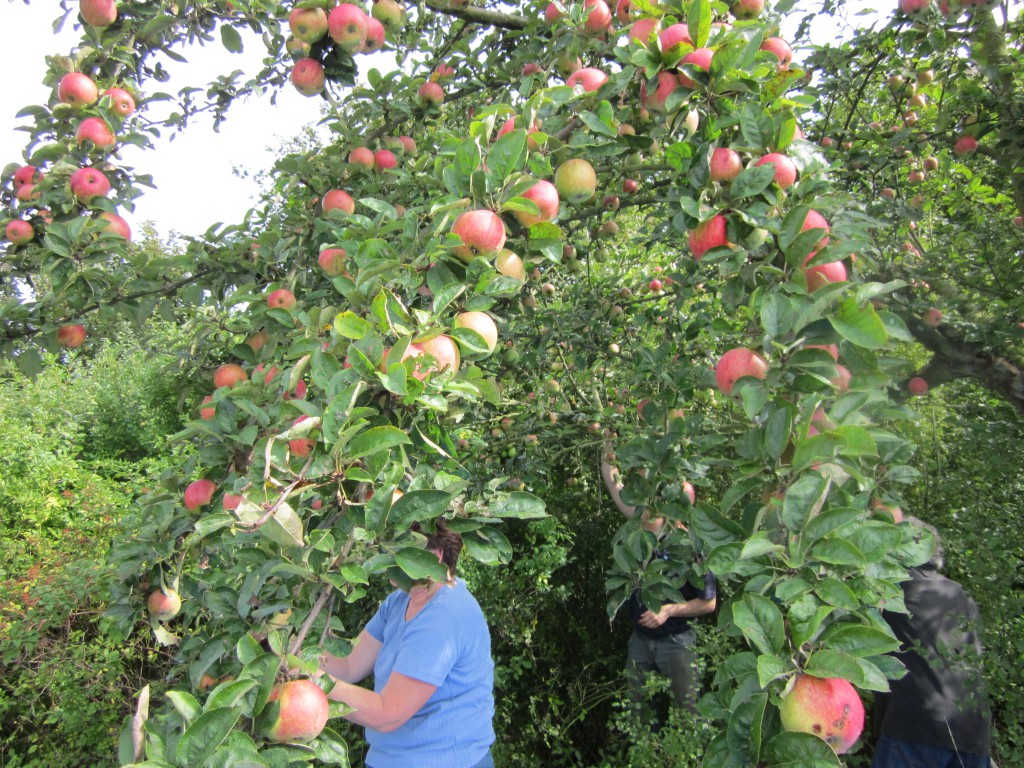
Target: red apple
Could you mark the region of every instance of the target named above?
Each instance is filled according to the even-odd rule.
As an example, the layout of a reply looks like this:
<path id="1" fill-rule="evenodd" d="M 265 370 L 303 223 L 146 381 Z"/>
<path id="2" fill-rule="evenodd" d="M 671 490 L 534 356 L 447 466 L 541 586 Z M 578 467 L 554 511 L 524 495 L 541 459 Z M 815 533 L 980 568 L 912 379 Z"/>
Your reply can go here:
<path id="1" fill-rule="evenodd" d="M 383 172 L 397 167 L 397 159 L 392 151 L 385 149 L 379 149 L 374 152 L 374 169 L 378 172 Z"/>
<path id="2" fill-rule="evenodd" d="M 350 165 L 362 168 L 370 171 L 374 166 L 374 152 L 366 147 L 356 147 L 349 153 L 348 161 Z"/>
<path id="3" fill-rule="evenodd" d="M 633 179 L 624 179 L 622 187 L 624 194 L 631 194 L 635 193 L 639 189 L 639 185 L 637 181 Z"/>
<path id="4" fill-rule="evenodd" d="M 632 0 L 617 0 L 615 8 L 615 14 L 617 19 L 624 24 L 628 24 L 640 15 L 641 11 L 638 7 L 633 5 Z"/>
<path id="5" fill-rule="evenodd" d="M 438 83 L 431 81 L 427 81 L 420 86 L 417 92 L 417 101 L 423 109 L 428 109 L 436 107 L 443 103 L 445 96 L 444 89 Z"/>
<path id="6" fill-rule="evenodd" d="M 82 19 L 90 26 L 98 28 L 104 28 L 114 23 L 118 15 L 115 0 L 81 0 L 79 8 Z"/>
<path id="7" fill-rule="evenodd" d="M 907 384 L 908 391 L 915 396 L 925 395 L 929 390 L 929 384 L 923 377 L 912 377 Z"/>
<path id="8" fill-rule="evenodd" d="M 899 0 L 899 7 L 902 12 L 909 17 L 914 18 L 920 18 L 927 14 L 931 7 L 931 0 Z"/>
<path id="9" fill-rule="evenodd" d="M 727 236 L 727 220 L 721 213 L 699 223 L 689 234 L 688 240 L 690 249 L 697 262 L 709 250 L 717 247 L 730 245 Z"/>
<path id="10" fill-rule="evenodd" d="M 292 36 L 299 41 L 311 43 L 321 40 L 328 32 L 328 20 L 326 11 L 318 7 L 294 7 L 288 17 L 288 23 Z"/>
<path id="11" fill-rule="evenodd" d="M 123 118 L 130 116 L 135 110 L 136 106 L 134 99 L 128 91 L 120 88 L 112 88 L 105 90 L 103 95 L 111 99 L 111 109 L 116 113 Z"/>
<path id="12" fill-rule="evenodd" d="M 488 353 L 492 353 L 497 345 L 498 334 L 497 327 L 493 319 L 486 313 L 479 311 L 462 312 L 454 318 L 454 324 L 455 328 L 464 328 L 472 330 L 479 334 L 484 340 L 488 349 Z"/>
<path id="13" fill-rule="evenodd" d="M 836 261 L 807 267 L 803 269 L 808 291 L 814 291 L 830 283 L 847 281 L 848 276 L 846 268 L 842 261 Z M 815 254 L 811 252 L 804 261 L 804 265 L 814 258 Z"/>
<path id="14" fill-rule="evenodd" d="M 104 174 L 95 168 L 81 168 L 72 173 L 70 179 L 70 190 L 80 202 L 87 203 L 94 197 L 102 197 L 107 195 L 111 187 L 110 182 Z"/>
<path id="15" fill-rule="evenodd" d="M 538 74 L 543 74 L 545 70 L 540 65 L 535 62 L 529 62 L 522 67 L 521 74 L 522 77 Z"/>
<path id="16" fill-rule="evenodd" d="M 291 82 L 300 93 L 306 96 L 315 96 L 324 90 L 326 79 L 322 65 L 317 61 L 311 58 L 303 58 L 296 62 L 291 72 Z"/>
<path id="17" fill-rule="evenodd" d="M 549 25 L 553 25 L 564 15 L 561 7 L 556 2 L 551 2 L 545 7 L 544 16 L 545 20 Z"/>
<path id="18" fill-rule="evenodd" d="M 16 170 L 13 176 L 13 184 L 16 190 L 27 185 L 32 185 L 42 180 L 42 175 L 35 166 L 22 166 Z"/>
<path id="19" fill-rule="evenodd" d="M 680 63 L 683 65 L 692 64 L 708 73 L 714 53 L 713 49 L 707 48 L 698 48 L 685 55 Z M 682 86 L 686 88 L 693 89 L 697 87 L 696 82 L 680 71 L 679 76 L 679 81 Z"/>
<path id="20" fill-rule="evenodd" d="M 373 6 L 371 10 L 372 18 L 380 22 L 386 30 L 394 34 L 400 32 L 405 25 L 406 21 L 406 11 L 404 5 L 396 0 L 373 0 Z"/>
<path id="21" fill-rule="evenodd" d="M 779 70 L 788 68 L 792 61 L 793 55 L 792 49 L 788 43 L 781 38 L 775 37 L 764 39 L 759 49 L 770 52 L 776 56 L 779 61 L 778 66 Z"/>
<path id="22" fill-rule="evenodd" d="M 666 111 L 666 102 L 670 94 L 680 87 L 680 76 L 673 72 L 662 70 L 657 73 L 657 85 L 653 92 L 648 92 L 645 84 L 641 83 L 641 96 L 643 105 L 650 111 L 661 113 Z"/>
<path id="23" fill-rule="evenodd" d="M 716 384 L 721 392 L 727 395 L 731 393 L 737 381 L 741 378 L 748 376 L 764 380 L 767 374 L 767 363 L 761 355 L 747 348 L 735 348 L 723 354 L 715 368 L 715 376 Z"/>
<path id="24" fill-rule="evenodd" d="M 96 102 L 99 96 L 99 91 L 94 81 L 87 75 L 77 72 L 72 72 L 63 76 L 58 86 L 58 97 L 60 101 L 77 109 L 83 108 Z"/>
<path id="25" fill-rule="evenodd" d="M 5 234 L 7 239 L 14 245 L 24 245 L 30 242 L 34 239 L 34 230 L 30 222 L 19 219 L 14 219 L 7 224 L 5 228 Z"/>
<path id="26" fill-rule="evenodd" d="M 56 337 L 59 345 L 66 348 L 76 348 L 80 346 L 84 343 L 86 336 L 86 331 L 83 325 L 74 324 L 60 327 L 57 331 Z"/>
<path id="27" fill-rule="evenodd" d="M 182 602 L 180 597 L 175 590 L 168 588 L 164 590 L 155 590 L 147 597 L 147 609 L 150 616 L 159 621 L 169 621 L 177 616 L 181 608 Z"/>
<path id="28" fill-rule="evenodd" d="M 355 202 L 351 196 L 343 190 L 337 189 L 332 189 L 324 194 L 321 203 L 323 211 L 326 214 L 333 210 L 340 210 L 347 214 L 352 215 L 355 210 Z"/>
<path id="29" fill-rule="evenodd" d="M 659 39 L 660 47 L 663 52 L 668 53 L 675 47 L 681 45 L 693 46 L 693 42 L 686 24 L 678 23 L 669 26 L 660 32 Z"/>
<path id="30" fill-rule="evenodd" d="M 289 451 L 293 456 L 302 457 L 308 456 L 316 446 L 317 440 L 311 437 L 305 437 L 301 438 L 296 438 L 289 440 Z M 305 421 L 308 417 L 305 415 L 301 415 L 292 422 L 293 427 Z"/>
<path id="31" fill-rule="evenodd" d="M 273 687 L 268 700 L 279 702 L 278 718 L 264 725 L 263 734 L 267 740 L 278 743 L 289 742 L 308 742 L 317 737 L 326 725 L 330 715 L 328 699 L 316 683 L 306 679 L 301 679 L 278 684 Z"/>
<path id="32" fill-rule="evenodd" d="M 219 388 L 224 387 L 232 387 L 239 383 L 244 382 L 248 380 L 248 376 L 244 369 L 238 364 L 222 364 L 217 370 L 214 375 L 213 380 L 215 387 Z"/>
<path id="33" fill-rule="evenodd" d="M 817 736 L 827 742 L 837 754 L 843 754 L 849 750 L 860 736 L 864 725 L 864 708 L 858 693 L 851 683 L 842 678 L 819 678 L 801 673 L 779 707 L 783 729 L 787 731 L 809 733 Z"/>
<path id="34" fill-rule="evenodd" d="M 795 163 L 788 157 L 780 153 L 769 153 L 758 160 L 755 165 L 759 167 L 766 164 L 770 164 L 774 165 L 775 171 L 774 181 L 783 189 L 787 189 L 795 183 L 797 176 L 797 169 Z"/>
<path id="35" fill-rule="evenodd" d="M 836 365 L 836 375 L 831 381 L 832 385 L 836 388 L 837 392 L 842 393 L 848 391 L 852 376 L 849 370 L 844 365 Z"/>
<path id="36" fill-rule="evenodd" d="M 265 331 L 261 330 L 248 337 L 245 342 L 254 352 L 260 351 L 270 339 L 269 334 Z"/>
<path id="37" fill-rule="evenodd" d="M 528 227 L 541 222 L 550 222 L 557 216 L 559 209 L 559 196 L 557 188 L 550 181 L 540 180 L 521 194 L 523 198 L 533 201 L 537 206 L 540 212 L 536 215 L 522 211 L 514 211 L 514 215 L 521 225 Z"/>
<path id="38" fill-rule="evenodd" d="M 327 248 L 320 252 L 318 259 L 318 263 L 326 274 L 331 277 L 335 277 L 347 274 L 345 267 L 346 257 L 346 251 L 341 248 Z"/>
<path id="39" fill-rule="evenodd" d="M 935 308 L 929 308 L 924 314 L 922 318 L 922 322 L 929 327 L 936 328 L 942 323 L 943 315 L 939 309 Z"/>
<path id="40" fill-rule="evenodd" d="M 584 5 L 586 17 L 584 24 L 584 32 L 590 35 L 597 36 L 602 34 L 611 27 L 611 12 L 607 4 L 604 0 L 584 0 Z"/>
<path id="41" fill-rule="evenodd" d="M 454 68 L 447 64 L 442 62 L 436 66 L 432 77 L 435 81 L 439 81 L 451 79 L 455 74 Z"/>
<path id="42" fill-rule="evenodd" d="M 237 509 L 244 500 L 244 496 L 228 493 L 224 493 L 222 500 L 222 508 L 226 511 L 231 511 Z"/>
<path id="43" fill-rule="evenodd" d="M 367 19 L 367 31 L 365 40 L 362 46 L 356 49 L 356 53 L 365 54 L 370 54 L 381 50 L 384 46 L 386 42 L 386 31 L 384 25 L 378 20 L 369 16 Z"/>
<path id="44" fill-rule="evenodd" d="M 762 13 L 765 4 L 763 0 L 736 0 L 730 7 L 730 11 L 736 20 L 749 20 L 757 18 Z"/>
<path id="45" fill-rule="evenodd" d="M 80 147 L 86 140 L 91 141 L 96 148 L 105 148 L 113 146 L 116 141 L 114 133 L 103 119 L 96 117 L 90 117 L 83 120 L 79 125 L 76 132 L 76 142 Z"/>
<path id="46" fill-rule="evenodd" d="M 555 179 L 554 183 L 560 196 L 568 202 L 575 203 L 581 203 L 590 200 L 595 195 L 597 184 L 597 177 L 593 167 L 587 160 L 580 158 L 574 158 L 566 161 L 560 165 L 555 174 Z"/>
<path id="47" fill-rule="evenodd" d="M 449 336 L 442 334 L 425 341 L 420 341 L 416 344 L 424 354 L 434 357 L 435 363 L 429 370 L 434 371 L 447 371 L 453 373 L 459 370 L 460 362 L 460 353 L 456 342 Z"/>
<path id="48" fill-rule="evenodd" d="M 806 215 L 801 231 L 807 231 L 813 229 L 823 229 L 827 234 L 830 230 L 827 220 L 818 212 L 812 209 Z M 812 255 L 829 243 L 830 239 L 828 236 L 823 236 L 821 240 L 816 245 Z"/>
<path id="49" fill-rule="evenodd" d="M 967 157 L 974 153 L 978 147 L 978 142 L 976 138 L 970 135 L 964 135 L 957 139 L 954 145 L 953 150 L 956 155 L 960 157 Z"/>
<path id="50" fill-rule="evenodd" d="M 500 273 L 506 276 L 522 281 L 526 281 L 526 274 L 525 265 L 522 259 L 515 253 L 508 249 L 503 249 L 495 259 L 495 269 Z"/>
<path id="51" fill-rule="evenodd" d="M 189 484 L 184 491 L 184 504 L 186 508 L 193 511 L 209 504 L 217 488 L 216 484 L 212 481 L 208 479 L 199 479 Z"/>
<path id="52" fill-rule="evenodd" d="M 567 78 L 566 84 L 574 88 L 578 83 L 587 92 L 596 92 L 608 81 L 608 77 L 602 70 L 595 68 L 582 68 L 574 72 Z"/>
<path id="53" fill-rule="evenodd" d="M 129 225 L 123 218 L 116 214 L 105 211 L 99 214 L 98 219 L 106 222 L 102 230 L 119 236 L 131 242 L 131 229 Z"/>
<path id="54" fill-rule="evenodd" d="M 632 25 L 629 32 L 629 38 L 638 42 L 645 47 L 649 47 L 651 37 L 659 35 L 661 22 L 657 17 L 650 17 L 637 20 Z"/>
<path id="55" fill-rule="evenodd" d="M 368 23 L 368 17 L 361 7 L 350 3 L 342 3 L 331 10 L 328 19 L 328 32 L 339 48 L 351 54 L 364 45 L 366 39 Z"/>
<path id="56" fill-rule="evenodd" d="M 415 142 L 411 137 L 403 135 L 398 137 L 403 149 L 404 153 L 410 156 L 417 154 L 417 146 Z"/>
<path id="57" fill-rule="evenodd" d="M 504 246 L 506 238 L 504 224 L 499 216 L 492 211 L 483 209 L 463 212 L 456 220 L 452 227 L 452 232 L 461 238 L 463 244 L 454 249 L 454 254 L 463 262 L 468 263 L 477 257 L 492 258 L 498 255 Z"/>
<path id="58" fill-rule="evenodd" d="M 209 420 L 215 418 L 216 406 L 210 406 L 212 407 L 200 408 L 200 417 L 204 420 Z M 208 394 L 202 401 L 202 405 L 207 405 L 213 401 L 213 396 Z"/>
<path id="59" fill-rule="evenodd" d="M 289 290 L 284 288 L 280 288 L 270 293 L 267 297 L 266 302 L 269 309 L 278 308 L 290 311 L 294 309 L 297 303 L 295 295 Z"/>
<path id="60" fill-rule="evenodd" d="M 714 150 L 710 159 L 710 177 L 713 182 L 730 181 L 736 178 L 743 168 L 741 157 L 736 151 L 722 146 Z"/>
<path id="61" fill-rule="evenodd" d="M 411 343 L 407 347 L 401 358 L 401 362 L 405 362 L 410 359 L 414 361 L 406 366 L 414 377 L 419 380 L 425 379 L 429 372 L 425 365 L 416 359 L 424 356 L 424 350 L 417 344 Z M 389 361 L 390 354 L 394 348 L 388 348 L 384 352 L 379 368 L 382 373 L 387 373 L 389 365 L 395 361 Z"/>

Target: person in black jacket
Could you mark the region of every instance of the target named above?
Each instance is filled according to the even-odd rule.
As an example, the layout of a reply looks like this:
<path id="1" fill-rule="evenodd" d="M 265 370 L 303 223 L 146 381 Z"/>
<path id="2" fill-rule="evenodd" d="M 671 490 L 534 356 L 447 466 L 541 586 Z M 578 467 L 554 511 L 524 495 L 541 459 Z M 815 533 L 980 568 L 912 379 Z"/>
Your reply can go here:
<path id="1" fill-rule="evenodd" d="M 717 584 L 713 572 L 703 574 L 702 584 L 696 587 L 685 574 L 680 574 L 679 590 L 684 602 L 662 604 L 653 610 L 640 602 L 638 591 L 634 591 L 624 606 L 626 615 L 633 627 L 627 650 L 626 671 L 630 689 L 630 698 L 639 710 L 646 705 L 644 689 L 647 676 L 656 672 L 669 678 L 674 702 L 684 709 L 695 711 L 699 691 L 692 621 L 697 617 L 712 613 L 717 606 Z M 603 479 L 617 508 L 630 520 L 636 515 L 637 508 L 623 503 L 620 493 L 622 487 L 616 477 L 616 470 L 602 456 L 601 469 Z M 661 518 L 644 518 L 642 525 L 657 534 L 665 521 Z M 667 554 L 658 551 L 655 555 L 668 559 Z M 663 718 L 657 717 L 655 727 Z"/>
<path id="2" fill-rule="evenodd" d="M 907 673 L 901 680 L 891 682 L 891 693 L 875 695 L 875 724 L 880 735 L 871 768 L 988 768 L 990 764 L 990 715 L 980 665 L 980 616 L 976 605 L 960 584 L 938 573 L 943 563 L 943 550 L 935 527 L 909 517 L 914 524 L 932 532 L 936 539 L 936 552 L 928 563 L 909 570 L 910 578 L 901 584 L 907 613 L 884 611 L 884 617 L 904 648 L 894 655 L 906 666 Z"/>

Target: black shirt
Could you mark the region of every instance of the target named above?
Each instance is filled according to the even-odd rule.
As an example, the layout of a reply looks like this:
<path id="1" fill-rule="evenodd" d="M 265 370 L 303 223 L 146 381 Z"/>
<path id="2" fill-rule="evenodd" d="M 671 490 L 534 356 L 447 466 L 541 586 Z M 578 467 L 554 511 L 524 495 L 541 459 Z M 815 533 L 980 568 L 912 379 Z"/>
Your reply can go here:
<path id="1" fill-rule="evenodd" d="M 700 617 L 690 616 L 680 616 L 670 617 L 659 627 L 652 629 L 641 626 L 638 621 L 646 609 L 641 603 L 639 597 L 639 590 L 634 590 L 626 604 L 626 615 L 633 625 L 636 632 L 645 637 L 652 638 L 660 638 L 689 631 L 693 620 Z M 717 583 L 714 574 L 709 571 L 703 575 L 703 589 L 694 586 L 686 579 L 679 590 L 686 602 L 693 599 L 711 600 L 716 598 L 717 590 Z M 659 605 L 655 611 L 660 609 Z"/>
<path id="2" fill-rule="evenodd" d="M 959 584 L 942 576 L 930 568 L 911 568 L 909 580 L 902 583 L 907 614 L 885 612 L 884 616 L 905 650 L 895 654 L 907 668 L 907 675 L 900 680 L 891 682 L 891 694 L 878 694 L 876 710 L 881 713 L 881 733 L 897 739 L 936 746 L 973 755 L 988 756 L 990 749 L 990 716 L 980 664 L 979 613 L 976 605 Z"/>

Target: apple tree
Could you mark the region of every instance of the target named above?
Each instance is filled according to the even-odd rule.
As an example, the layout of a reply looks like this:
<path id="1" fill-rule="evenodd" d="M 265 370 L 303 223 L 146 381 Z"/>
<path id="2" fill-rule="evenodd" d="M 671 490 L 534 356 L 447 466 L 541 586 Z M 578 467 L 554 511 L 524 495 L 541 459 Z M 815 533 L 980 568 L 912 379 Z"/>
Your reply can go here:
<path id="1" fill-rule="evenodd" d="M 508 471 L 558 426 L 569 454 L 614 455 L 626 476 L 625 500 L 676 522 L 658 537 L 630 521 L 610 541 L 609 615 L 637 588 L 646 603 L 676 598 L 680 571 L 712 569 L 728 590 L 721 621 L 744 648 L 721 666 L 701 709 L 723 726 L 704 757 L 706 766 L 791 763 L 833 765 L 859 734 L 826 739 L 804 731 L 811 711 L 780 719 L 779 708 L 802 679 L 825 679 L 845 707 L 901 672 L 886 654 L 898 647 L 878 608 L 899 605 L 904 568 L 928 558 L 931 540 L 892 511 L 916 473 L 907 465 L 914 448 L 898 431 L 915 413 L 894 394 L 909 367 L 899 356 L 915 329 L 894 310 L 921 290 L 892 267 L 898 253 L 877 234 L 879 221 L 823 148 L 805 138 L 823 104 L 778 28 L 788 4 L 619 1 L 563 4 L 373 3 L 194 2 L 161 6 L 86 0 L 67 8 L 65 23 L 82 23 L 82 46 L 51 61 L 49 102 L 24 109 L 31 136 L 24 160 L 6 169 L 4 195 L 9 214 L 0 344 L 28 372 L 38 366 L 38 348 L 87 348 L 90 316 L 179 317 L 191 339 L 178 372 L 196 395 L 177 467 L 139 499 L 131 535 L 115 552 L 123 582 L 109 613 L 128 627 L 144 614 L 158 642 L 175 647 L 185 671 L 167 706 L 149 718 L 147 692 L 120 737 L 123 763 L 164 766 L 346 762 L 346 744 L 330 725 L 305 741 L 276 742 L 274 684 L 295 669 L 308 676 L 322 645 L 342 654 L 357 627 L 345 619 L 385 575 L 397 583 L 437 575 L 437 561 L 421 549 L 422 533 L 442 518 L 463 534 L 469 556 L 492 565 L 510 560 L 507 526 L 545 514 L 543 502 Z M 237 96 L 281 87 L 321 99 L 328 140 L 281 155 L 263 205 L 240 225 L 215 225 L 169 256 L 135 248 L 118 217 L 151 179 L 118 162 L 118 147 L 186 126 L 199 111 L 224 119 Z M 183 56 L 191 42 L 242 46 L 242 28 L 257 31 L 268 52 L 265 69 L 244 81 L 236 74 L 172 96 L 159 90 L 165 60 Z M 382 73 L 362 55 L 385 47 L 396 51 L 399 69 Z M 161 122 L 146 119 L 161 100 L 178 107 Z"/>

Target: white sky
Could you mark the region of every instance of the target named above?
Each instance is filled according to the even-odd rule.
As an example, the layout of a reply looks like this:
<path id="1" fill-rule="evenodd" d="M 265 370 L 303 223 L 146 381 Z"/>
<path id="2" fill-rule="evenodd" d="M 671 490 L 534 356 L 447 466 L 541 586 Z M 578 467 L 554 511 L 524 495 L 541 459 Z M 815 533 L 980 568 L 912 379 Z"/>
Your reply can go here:
<path id="1" fill-rule="evenodd" d="M 218 134 L 212 131 L 212 117 L 201 116 L 171 142 L 167 132 L 152 152 L 126 146 L 120 161 L 152 176 L 157 190 L 144 189 L 133 213 L 121 212 L 137 232 L 142 221 L 153 220 L 162 237 L 171 233 L 200 234 L 215 222 L 236 223 L 255 202 L 259 191 L 253 180 L 237 178 L 232 168 L 243 167 L 253 174 L 271 167 L 280 144 L 320 118 L 321 98 L 305 98 L 288 86 L 278 94 L 277 104 L 271 106 L 269 96 L 233 104 Z M 47 103 L 52 94 L 42 83 L 46 68 L 44 56 L 69 53 L 81 37 L 70 22 L 56 37 L 51 26 L 59 11 L 56 3 L 37 0 L 29 7 L 18 1 L 0 0 L 0 61 L 6 74 L 0 104 L 0 168 L 11 162 L 22 162 L 27 135 L 15 128 L 24 122 L 14 117 L 24 106 Z M 182 52 L 189 64 L 164 61 L 172 76 L 168 83 L 151 83 L 145 87 L 173 94 L 186 85 L 203 87 L 218 73 L 241 69 L 251 76 L 257 72 L 265 50 L 257 37 L 245 38 L 245 51 L 240 54 L 228 54 L 215 31 L 215 42 Z M 393 58 L 378 54 L 373 57 L 359 57 L 360 70 L 393 66 Z"/>
<path id="2" fill-rule="evenodd" d="M 270 168 L 280 144 L 320 118 L 320 98 L 305 98 L 288 86 L 279 93 L 276 106 L 270 105 L 269 96 L 233 104 L 219 133 L 212 132 L 212 119 L 203 115 L 172 141 L 165 135 L 155 151 L 142 152 L 132 147 L 126 148 L 121 160 L 141 173 L 151 174 L 158 189 L 148 190 L 137 200 L 135 213 L 121 212 L 137 232 L 142 221 L 153 220 L 162 237 L 171 233 L 200 234 L 215 222 L 236 223 L 254 203 L 259 191 L 252 180 L 237 178 L 232 169 L 242 167 L 253 173 Z M 55 3 L 37 0 L 29 7 L 18 0 L 0 0 L 0 61 L 6 74 L 0 106 L 0 168 L 11 162 L 22 162 L 26 135 L 16 130 L 21 121 L 14 117 L 25 105 L 46 103 L 52 94 L 41 84 L 46 69 L 44 56 L 69 53 L 80 37 L 69 21 L 60 35 L 54 36 L 51 25 L 59 10 Z M 189 64 L 164 63 L 173 76 L 168 83 L 151 83 L 147 87 L 173 94 L 184 85 L 205 86 L 211 74 L 239 69 L 254 75 L 265 52 L 257 37 L 246 38 L 243 54 L 230 54 L 221 46 L 217 32 L 214 42 L 182 52 Z M 357 57 L 361 73 L 374 66 L 383 71 L 394 65 L 392 56 Z M 838 33 L 834 20 L 816 30 L 819 43 Z"/>

